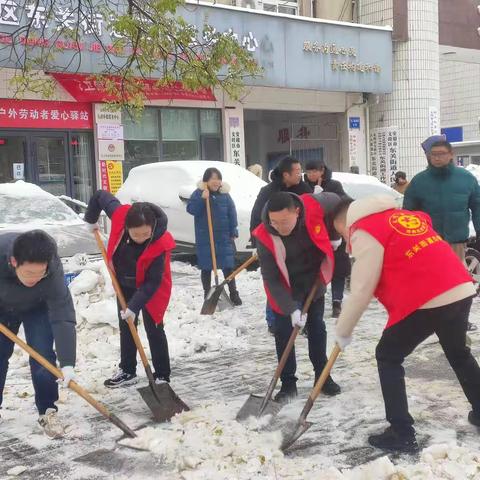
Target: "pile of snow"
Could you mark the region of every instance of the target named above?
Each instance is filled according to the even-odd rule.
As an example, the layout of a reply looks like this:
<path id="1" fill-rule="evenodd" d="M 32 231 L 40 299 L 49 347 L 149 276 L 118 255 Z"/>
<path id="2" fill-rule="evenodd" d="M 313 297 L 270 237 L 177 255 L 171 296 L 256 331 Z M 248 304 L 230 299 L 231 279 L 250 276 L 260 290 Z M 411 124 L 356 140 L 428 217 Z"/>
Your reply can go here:
<path id="1" fill-rule="evenodd" d="M 480 181 L 480 165 L 471 164 L 464 168 L 468 171 L 474 175 L 479 183 Z"/>
<path id="2" fill-rule="evenodd" d="M 15 196 L 19 197 L 42 198 L 55 198 L 53 195 L 47 192 L 37 185 L 23 181 L 24 180 L 19 180 L 13 183 L 0 183 L 0 195 Z"/>

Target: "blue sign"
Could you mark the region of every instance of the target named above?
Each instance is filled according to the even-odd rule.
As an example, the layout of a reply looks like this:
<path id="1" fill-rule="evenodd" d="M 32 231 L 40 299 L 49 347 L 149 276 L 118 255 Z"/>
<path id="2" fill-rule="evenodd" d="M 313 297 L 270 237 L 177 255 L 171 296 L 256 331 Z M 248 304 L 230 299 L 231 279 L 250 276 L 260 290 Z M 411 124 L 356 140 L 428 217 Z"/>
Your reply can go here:
<path id="1" fill-rule="evenodd" d="M 451 143 L 454 142 L 459 142 L 463 141 L 463 127 L 452 127 L 448 128 L 442 128 L 440 132 L 446 136 L 446 140 Z"/>
<path id="2" fill-rule="evenodd" d="M 360 129 L 360 117 L 349 117 L 349 128 L 352 129 Z"/>

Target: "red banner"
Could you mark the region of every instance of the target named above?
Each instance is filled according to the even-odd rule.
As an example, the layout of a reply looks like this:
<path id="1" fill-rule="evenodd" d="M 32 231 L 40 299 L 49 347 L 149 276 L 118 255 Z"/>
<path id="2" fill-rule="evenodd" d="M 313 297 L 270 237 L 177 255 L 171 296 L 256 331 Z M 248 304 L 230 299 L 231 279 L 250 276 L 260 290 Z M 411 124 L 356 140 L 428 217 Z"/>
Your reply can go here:
<path id="1" fill-rule="evenodd" d="M 25 128 L 58 129 L 93 129 L 93 121 L 92 106 L 87 103 L 52 101 L 0 99 L 0 128 Z"/>
<path id="2" fill-rule="evenodd" d="M 84 74 L 56 73 L 51 71 L 50 75 L 56 79 L 69 94 L 79 102 L 103 102 L 115 100 L 115 98 L 107 93 L 101 80 L 98 80 L 90 75 Z M 147 99 L 152 100 L 160 99 L 173 100 L 215 101 L 216 98 L 210 89 L 202 89 L 195 91 L 185 89 L 179 81 L 174 84 L 169 86 L 157 86 L 158 80 L 152 79 L 140 79 L 136 79 L 142 86 L 143 91 Z M 122 83 L 120 78 L 111 76 L 107 79 L 115 81 L 118 86 L 121 91 Z"/>

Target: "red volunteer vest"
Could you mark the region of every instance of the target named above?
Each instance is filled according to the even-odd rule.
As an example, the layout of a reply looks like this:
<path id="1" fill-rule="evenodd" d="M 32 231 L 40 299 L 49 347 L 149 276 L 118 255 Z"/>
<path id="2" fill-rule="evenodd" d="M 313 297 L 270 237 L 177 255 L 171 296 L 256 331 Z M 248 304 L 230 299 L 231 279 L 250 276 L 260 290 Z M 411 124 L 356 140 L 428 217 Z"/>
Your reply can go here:
<path id="1" fill-rule="evenodd" d="M 305 223 L 309 236 L 312 241 L 325 255 L 320 267 L 319 275 L 325 285 L 330 283 L 333 275 L 334 263 L 334 258 L 333 251 L 324 221 L 324 213 L 320 204 L 309 194 L 305 194 L 300 197 L 304 205 L 305 217 Z M 272 254 L 274 258 L 281 275 L 281 279 L 288 290 L 291 290 L 289 277 L 286 262 L 286 253 L 281 238 L 270 233 L 262 222 L 252 233 L 254 237 L 260 241 Z M 269 303 L 273 310 L 282 315 L 283 313 L 270 292 L 267 285 L 264 282 L 264 286 Z"/>
<path id="2" fill-rule="evenodd" d="M 387 310 L 389 317 L 385 329 L 403 320 L 426 303 L 441 294 L 461 284 L 472 281 L 471 277 L 449 245 L 433 230 L 430 217 L 422 212 L 415 212 L 398 209 L 391 209 L 362 218 L 353 224 L 349 234 L 358 229 L 364 230 L 375 238 L 384 248 L 384 258 L 381 276 L 374 294 Z"/>
<path id="3" fill-rule="evenodd" d="M 163 317 L 168 305 L 171 294 L 172 284 L 170 264 L 171 251 L 175 248 L 176 244 L 171 234 L 167 231 L 162 236 L 147 247 L 137 261 L 136 270 L 136 284 L 137 288 L 144 282 L 146 273 L 152 262 L 160 255 L 165 254 L 164 270 L 161 283 L 157 290 L 146 304 L 146 309 L 157 325 L 163 323 Z M 112 226 L 107 248 L 107 256 L 110 268 L 114 269 L 112 260 L 115 251 L 123 236 L 125 227 L 125 218 L 131 205 L 123 205 L 116 210 L 112 217 Z"/>

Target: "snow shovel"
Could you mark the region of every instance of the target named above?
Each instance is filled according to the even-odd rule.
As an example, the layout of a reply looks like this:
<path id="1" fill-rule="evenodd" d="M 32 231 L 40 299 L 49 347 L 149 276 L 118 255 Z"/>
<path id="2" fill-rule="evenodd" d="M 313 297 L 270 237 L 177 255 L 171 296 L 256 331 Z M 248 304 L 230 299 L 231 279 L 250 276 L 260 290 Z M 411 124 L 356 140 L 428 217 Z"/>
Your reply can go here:
<path id="1" fill-rule="evenodd" d="M 69 383 L 68 387 L 84 399 L 106 418 L 125 433 L 128 437 L 133 438 L 137 436 L 134 431 L 129 428 L 125 423 L 112 413 L 101 403 L 97 401 L 85 390 L 72 379 Z M 11 331 L 4 325 L 0 323 L 0 332 L 25 351 L 36 361 L 53 375 L 59 379 L 63 379 L 63 375 L 61 371 Z"/>
<path id="2" fill-rule="evenodd" d="M 202 306 L 201 313 L 203 315 L 212 315 L 215 311 L 220 297 L 223 291 L 226 295 L 224 288 L 227 284 L 237 276 L 241 271 L 245 269 L 259 258 L 255 253 L 245 262 L 234 271 L 218 285 L 211 288 Z"/>
<path id="3" fill-rule="evenodd" d="M 211 253 L 212 263 L 214 273 L 215 289 L 220 287 L 219 283 L 216 256 L 214 238 L 213 229 L 212 212 L 211 214 L 210 196 L 205 199 L 206 201 L 207 216 L 209 235 Z M 223 300 L 224 308 L 218 308 L 223 311 L 226 308 L 232 308 L 233 305 L 225 290 L 223 285 L 219 292 L 218 298 Z"/>
<path id="4" fill-rule="evenodd" d="M 158 422 L 163 422 L 168 420 L 176 414 L 181 412 L 190 410 L 188 406 L 183 402 L 173 390 L 168 383 L 156 384 L 154 377 L 139 336 L 134 323 L 134 317 L 128 318 L 128 325 L 136 346 L 141 358 L 149 383 L 149 387 L 142 387 L 137 389 L 145 402 L 152 412 L 155 420 Z M 95 230 L 95 236 L 111 278 L 113 286 L 120 303 L 121 308 L 125 311 L 127 308 L 127 304 L 119 283 L 114 272 L 109 266 L 105 247 L 98 231 L 99 230 Z"/>
<path id="5" fill-rule="evenodd" d="M 297 326 L 294 327 L 288 342 L 283 352 L 267 391 L 266 395 L 263 397 L 257 395 L 251 394 L 236 416 L 236 421 L 242 421 L 251 416 L 255 416 L 259 417 L 263 414 L 270 414 L 274 416 L 279 412 L 283 405 L 272 400 L 272 395 L 287 361 L 289 355 L 293 347 L 300 328 Z M 302 315 L 307 313 L 315 296 L 316 292 L 322 281 L 319 277 L 311 289 L 302 309 Z"/>
<path id="6" fill-rule="evenodd" d="M 283 440 L 280 448 L 283 452 L 296 442 L 300 436 L 301 436 L 314 424 L 306 421 L 307 416 L 312 408 L 315 401 L 322 389 L 324 384 L 327 379 L 336 360 L 341 351 L 340 347 L 336 344 L 320 376 L 310 394 L 302 411 L 298 420 L 294 425 L 295 426 L 288 425 L 283 430 Z"/>

